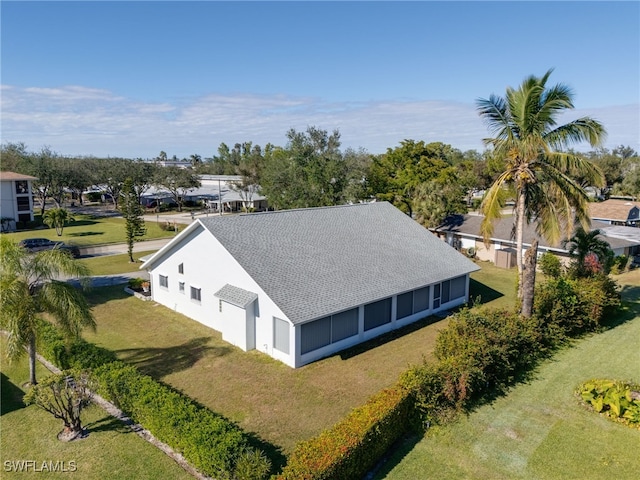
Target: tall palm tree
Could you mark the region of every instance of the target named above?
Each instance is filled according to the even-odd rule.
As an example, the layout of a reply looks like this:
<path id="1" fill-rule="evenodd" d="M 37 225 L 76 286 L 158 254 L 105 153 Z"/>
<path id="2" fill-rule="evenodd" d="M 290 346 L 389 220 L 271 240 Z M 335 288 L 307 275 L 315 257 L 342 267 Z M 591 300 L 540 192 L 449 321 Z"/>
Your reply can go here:
<path id="1" fill-rule="evenodd" d="M 609 243 L 605 239 L 599 238 L 602 233 L 599 229 L 591 231 L 587 231 L 579 227 L 573 236 L 567 240 L 563 241 L 563 246 L 568 247 L 569 254 L 575 261 L 578 275 L 584 275 L 588 273 L 585 267 L 585 261 L 589 254 L 595 254 L 600 265 L 607 271 L 609 266 L 608 264 L 614 255 Z"/>
<path id="2" fill-rule="evenodd" d="M 95 329 L 95 320 L 88 304 L 81 291 L 66 282 L 59 280 L 62 275 L 83 278 L 89 274 L 87 267 L 75 261 L 68 252 L 58 248 L 31 254 L 3 235 L 0 240 L 0 327 L 8 332 L 7 358 L 13 359 L 21 355 L 27 346 L 30 362 L 30 383 L 36 384 L 35 368 L 36 364 L 36 345 L 38 320 L 41 314 L 47 313 L 69 339 L 78 337 L 82 328 L 87 326 Z"/>
<path id="3" fill-rule="evenodd" d="M 587 195 L 575 178 L 586 179 L 591 185 L 601 186 L 605 179 L 597 167 L 573 152 L 562 150 L 573 144 L 586 141 L 592 146 L 598 146 L 606 136 L 604 126 L 593 118 L 583 117 L 558 127 L 557 122 L 559 116 L 566 111 L 574 108 L 572 91 L 563 84 L 547 87 L 547 81 L 553 70 L 549 70 L 541 77 L 530 76 L 523 81 L 519 88 L 507 88 L 505 97 L 492 95 L 487 99 L 477 99 L 477 110 L 494 136 L 484 140 L 485 145 L 493 146 L 494 153 L 505 159 L 506 167 L 488 190 L 481 205 L 481 210 L 485 217 L 482 224 L 482 232 L 486 240 L 490 238 L 493 228 L 493 221 L 501 216 L 501 209 L 504 205 L 505 187 L 512 187 L 515 191 L 514 223 L 519 279 L 518 294 L 522 304 L 522 314 L 529 316 L 532 312 L 532 298 L 523 298 L 523 285 L 526 280 L 525 273 L 530 273 L 533 279 L 535 272 L 526 272 L 523 263 L 523 235 L 525 223 L 536 222 L 536 230 L 552 243 L 558 243 L 562 236 L 567 237 L 573 232 L 576 218 L 585 228 L 589 223 L 587 211 Z"/>

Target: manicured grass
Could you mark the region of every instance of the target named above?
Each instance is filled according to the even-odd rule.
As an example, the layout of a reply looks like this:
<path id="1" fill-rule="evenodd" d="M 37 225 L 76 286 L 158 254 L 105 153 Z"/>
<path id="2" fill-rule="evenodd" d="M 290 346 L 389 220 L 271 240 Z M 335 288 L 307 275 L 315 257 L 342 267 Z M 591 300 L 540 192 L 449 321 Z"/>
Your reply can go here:
<path id="1" fill-rule="evenodd" d="M 9 365 L 3 355 L 1 369 L 1 417 L 0 456 L 2 463 L 1 478 L 72 478 L 94 480 L 111 479 L 146 479 L 153 480 L 163 478 L 188 480 L 193 478 L 165 454 L 139 437 L 97 406 L 91 406 L 83 417 L 83 422 L 89 433 L 86 438 L 66 443 L 57 440 L 56 435 L 62 428 L 62 423 L 36 406 L 25 407 L 21 400 L 25 390 L 21 387 L 28 379 L 28 369 L 26 357 Z M 18 473 L 7 471 L 7 462 L 33 459 L 42 471 L 42 462 L 61 462 L 57 465 L 62 469 L 62 461 L 68 470 L 71 462 L 75 463 L 76 471 L 60 472 L 34 472 L 32 466 L 29 473 Z M 43 379 L 49 372 L 38 364 L 38 376 Z M 4 356 L 6 341 L 2 337 L 1 343 Z"/>
<path id="2" fill-rule="evenodd" d="M 91 271 L 91 275 L 97 276 L 100 275 L 109 275 L 133 272 L 138 271 L 142 263 L 139 259 L 144 256 L 155 252 L 153 251 L 144 251 L 140 252 L 133 252 L 135 263 L 130 263 L 128 254 L 123 254 L 103 256 L 80 259 L 79 262 L 87 266 Z"/>
<path id="3" fill-rule="evenodd" d="M 97 322 L 97 333 L 85 332 L 83 338 L 116 352 L 120 359 L 136 365 L 143 371 L 172 385 L 203 404 L 237 422 L 246 430 L 257 434 L 263 439 L 289 452 L 298 441 L 312 437 L 339 420 L 353 408 L 364 403 L 369 396 L 394 383 L 408 364 L 421 362 L 423 356 L 430 357 L 438 330 L 445 325 L 446 321 L 428 325 L 424 322 L 414 326 L 414 331 L 408 335 L 391 334 L 373 344 L 343 353 L 295 370 L 260 352 L 245 352 L 223 341 L 219 333 L 167 308 L 126 295 L 120 287 L 92 289 L 89 296 Z"/>
<path id="4" fill-rule="evenodd" d="M 397 452 L 377 478 L 398 479 L 432 478 L 453 479 L 598 479 L 603 478 L 636 479 L 640 470 L 640 431 L 614 423 L 583 408 L 572 392 L 581 382 L 596 377 L 640 381 L 640 353 L 638 341 L 640 337 L 640 269 L 614 278 L 622 285 L 626 304 L 618 325 L 603 333 L 589 336 L 564 349 L 539 367 L 529 383 L 516 386 L 505 396 L 480 408 L 452 425 L 432 430 L 424 439 Z"/>
<path id="5" fill-rule="evenodd" d="M 88 215 L 74 215 L 75 221 L 64 228 L 62 237 L 57 236 L 55 229 L 47 228 L 16 232 L 6 234 L 16 242 L 28 238 L 45 238 L 83 247 L 92 245 L 122 243 L 126 242 L 124 218 L 118 217 L 95 217 Z M 146 235 L 140 240 L 148 240 L 175 236 L 175 232 L 162 230 L 157 222 L 146 222 Z"/>
<path id="6" fill-rule="evenodd" d="M 471 274 L 470 289 L 470 298 L 472 302 L 479 298 L 481 303 L 491 308 L 514 308 L 515 302 L 517 283 L 517 268 L 507 269 L 500 268 L 489 262 L 476 262 L 482 269 Z"/>
<path id="7" fill-rule="evenodd" d="M 431 356 L 438 331 L 446 326 L 447 319 L 428 324 L 436 319 L 429 319 L 366 344 L 295 370 L 257 351 L 245 352 L 223 341 L 219 333 L 169 309 L 150 302 L 144 302 L 124 294 L 120 286 L 91 290 L 90 295 L 98 325 L 97 333 L 85 332 L 84 337 L 88 340 L 116 352 L 120 359 L 138 366 L 143 371 L 176 387 L 203 404 L 237 422 L 244 428 L 288 452 L 300 441 L 312 437 L 335 423 L 382 388 L 392 385 L 407 367 Z M 515 272 L 497 269 L 480 277 L 487 285 L 475 285 L 488 290 L 504 289 L 507 296 L 512 289 L 503 285 L 505 274 L 515 279 Z M 492 267 L 482 263 L 483 269 Z"/>

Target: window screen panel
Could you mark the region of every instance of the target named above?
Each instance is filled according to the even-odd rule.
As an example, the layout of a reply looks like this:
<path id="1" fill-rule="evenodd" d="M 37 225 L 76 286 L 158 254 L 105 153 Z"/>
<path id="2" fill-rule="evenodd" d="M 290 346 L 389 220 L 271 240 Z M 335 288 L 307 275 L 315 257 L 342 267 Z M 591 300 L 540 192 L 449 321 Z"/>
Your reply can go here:
<path id="1" fill-rule="evenodd" d="M 289 324 L 287 321 L 274 317 L 274 348 L 284 353 L 289 354 Z"/>
<path id="2" fill-rule="evenodd" d="M 304 354 L 330 344 L 331 342 L 331 317 L 326 317 L 312 322 L 306 323 L 301 326 L 301 354 Z"/>
<path id="3" fill-rule="evenodd" d="M 405 318 L 413 313 L 413 292 L 408 292 L 397 296 L 397 301 L 396 318 L 399 319 Z"/>
<path id="4" fill-rule="evenodd" d="M 450 281 L 446 281 L 442 282 L 442 292 L 441 299 L 442 303 L 447 303 L 450 299 Z"/>
<path id="5" fill-rule="evenodd" d="M 366 331 L 391 322 L 391 298 L 387 298 L 376 302 L 365 305 L 364 310 L 364 330 Z"/>
<path id="6" fill-rule="evenodd" d="M 429 299 L 430 287 L 423 287 L 425 288 L 418 289 L 413 292 L 413 301 L 414 305 L 413 309 L 413 313 L 416 313 L 430 309 L 429 308 Z"/>
<path id="7" fill-rule="evenodd" d="M 466 286 L 466 277 L 462 276 L 451 280 L 450 295 L 451 300 L 457 299 L 465 296 Z"/>
<path id="8" fill-rule="evenodd" d="M 162 287 L 168 288 L 168 277 L 163 275 L 159 275 L 159 285 Z"/>
<path id="9" fill-rule="evenodd" d="M 333 315 L 331 319 L 331 341 L 332 343 L 358 334 L 358 307 L 350 310 Z"/>

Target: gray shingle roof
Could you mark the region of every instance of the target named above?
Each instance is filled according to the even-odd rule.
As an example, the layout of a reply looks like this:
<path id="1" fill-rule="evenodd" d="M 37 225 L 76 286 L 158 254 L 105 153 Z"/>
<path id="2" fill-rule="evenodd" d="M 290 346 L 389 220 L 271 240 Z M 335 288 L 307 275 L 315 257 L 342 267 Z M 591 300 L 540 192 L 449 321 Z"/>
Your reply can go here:
<path id="1" fill-rule="evenodd" d="M 478 270 L 477 266 L 389 203 L 377 203 L 259 213 L 244 215 L 213 217 L 199 220 L 223 245 L 281 309 L 293 323 L 301 323 L 373 301 Z"/>
<path id="2" fill-rule="evenodd" d="M 259 296 L 256 293 L 248 291 L 244 289 L 227 284 L 214 294 L 214 296 L 224 301 L 240 307 L 245 308 Z"/>

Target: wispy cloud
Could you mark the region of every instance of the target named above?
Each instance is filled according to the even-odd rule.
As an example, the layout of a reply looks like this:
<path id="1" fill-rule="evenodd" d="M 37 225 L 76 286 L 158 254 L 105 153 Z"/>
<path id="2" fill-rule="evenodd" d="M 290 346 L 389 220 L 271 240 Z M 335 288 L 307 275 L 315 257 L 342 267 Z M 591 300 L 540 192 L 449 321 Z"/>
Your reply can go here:
<path id="1" fill-rule="evenodd" d="M 197 153 L 207 157 L 215 153 L 219 144 L 249 141 L 262 145 L 269 142 L 281 146 L 286 142 L 285 134 L 291 127 L 301 131 L 312 125 L 329 130 L 340 129 L 343 147 L 363 148 L 372 153 L 381 153 L 407 139 L 444 142 L 462 150 L 473 149 L 482 150 L 482 140 L 488 133 L 472 104 L 438 101 L 383 101 L 331 103 L 320 98 L 279 95 L 263 96 L 246 94 L 226 95 L 215 94 L 172 102 L 145 102 L 116 95 L 110 91 L 77 86 L 50 88 L 25 88 L 3 85 L 1 89 L 2 142 L 25 142 L 32 151 L 45 145 L 62 154 L 89 154 L 100 156 L 153 157 L 163 150 L 169 154 L 184 157 Z M 635 105 L 572 111 L 567 120 L 588 114 L 602 121 L 609 132 L 607 146 L 628 145 L 640 151 L 640 105 Z"/>

